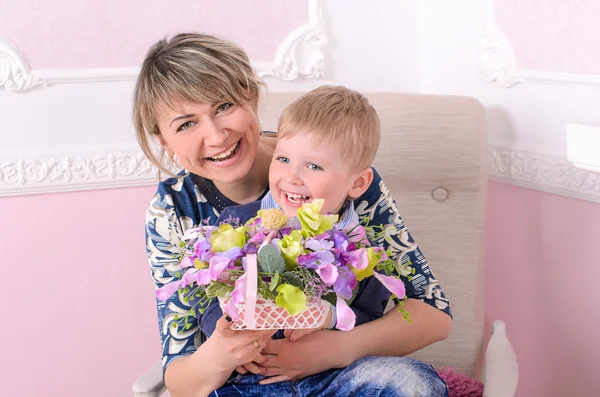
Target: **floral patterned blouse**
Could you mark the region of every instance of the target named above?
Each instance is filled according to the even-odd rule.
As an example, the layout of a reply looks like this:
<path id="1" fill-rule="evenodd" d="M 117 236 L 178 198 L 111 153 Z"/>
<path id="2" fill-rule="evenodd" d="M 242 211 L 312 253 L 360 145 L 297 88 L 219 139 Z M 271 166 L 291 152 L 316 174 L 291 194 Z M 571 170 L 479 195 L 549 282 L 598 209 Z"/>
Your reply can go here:
<path id="1" fill-rule="evenodd" d="M 181 253 L 180 243 L 186 230 L 201 223 L 213 225 L 225 207 L 237 204 L 228 199 L 219 192 L 212 182 L 190 173 L 186 174 L 182 172 L 179 177 L 167 179 L 159 184 L 157 192 L 150 202 L 146 217 L 146 247 L 154 283 L 157 289 L 173 280 L 176 273 L 181 270 L 177 258 Z M 374 170 L 374 178 L 372 184 L 364 194 L 354 201 L 355 208 L 361 222 L 368 216 L 370 225 L 389 225 L 383 237 L 377 244 L 392 251 L 392 257 L 399 265 L 401 276 L 405 284 L 407 297 L 420 300 L 450 315 L 449 303 L 421 251 L 405 226 L 394 201 L 379 174 Z M 197 323 L 185 330 L 182 323 L 175 327 L 171 326 L 178 314 L 185 313 L 190 307 L 175 293 L 166 301 L 157 300 L 158 320 L 162 345 L 162 358 L 163 370 L 173 360 L 181 356 L 192 354 L 205 339 Z"/>

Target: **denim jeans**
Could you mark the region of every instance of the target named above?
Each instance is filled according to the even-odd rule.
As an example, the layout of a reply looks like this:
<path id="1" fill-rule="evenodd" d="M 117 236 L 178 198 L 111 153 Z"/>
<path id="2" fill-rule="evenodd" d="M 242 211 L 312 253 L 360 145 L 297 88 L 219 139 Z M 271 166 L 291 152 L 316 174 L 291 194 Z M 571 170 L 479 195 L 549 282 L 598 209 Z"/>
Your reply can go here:
<path id="1" fill-rule="evenodd" d="M 299 380 L 282 382 L 266 385 L 258 385 L 258 381 L 265 378 L 261 375 L 248 374 L 239 376 L 233 382 L 222 387 L 210 394 L 211 397 L 233 396 L 256 397 L 283 397 L 287 396 L 300 397 L 345 397 L 349 396 L 358 397 L 448 397 L 448 387 L 429 364 L 405 357 L 363 357 L 344 369 L 329 370 Z"/>

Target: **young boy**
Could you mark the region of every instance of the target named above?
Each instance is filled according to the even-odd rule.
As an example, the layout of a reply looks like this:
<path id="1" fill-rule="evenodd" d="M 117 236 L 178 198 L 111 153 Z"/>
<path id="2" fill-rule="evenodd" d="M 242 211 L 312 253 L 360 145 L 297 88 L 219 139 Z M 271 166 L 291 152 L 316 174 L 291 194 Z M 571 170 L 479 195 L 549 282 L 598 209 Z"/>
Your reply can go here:
<path id="1" fill-rule="evenodd" d="M 325 199 L 321 212 L 340 215 L 335 228 L 341 229 L 359 222 L 352 200 L 361 196 L 370 185 L 373 179 L 372 163 L 377 152 L 381 136 L 379 118 L 375 110 L 361 93 L 342 87 L 322 86 L 302 96 L 286 108 L 279 119 L 277 141 L 269 172 L 270 190 L 260 202 L 226 208 L 221 215 L 217 224 L 227 219 L 239 219 L 240 224 L 255 216 L 259 209 L 281 208 L 288 217 L 295 216 L 301 205 L 314 199 Z M 390 297 L 389 291 L 375 278 L 371 277 L 361 281 L 356 296 L 350 305 L 356 316 L 356 325 L 381 317 Z M 316 330 L 310 329 L 286 331 L 292 341 Z M 331 310 L 323 328 L 334 329 L 336 324 L 335 310 Z M 206 310 L 204 318 L 210 310 Z"/>

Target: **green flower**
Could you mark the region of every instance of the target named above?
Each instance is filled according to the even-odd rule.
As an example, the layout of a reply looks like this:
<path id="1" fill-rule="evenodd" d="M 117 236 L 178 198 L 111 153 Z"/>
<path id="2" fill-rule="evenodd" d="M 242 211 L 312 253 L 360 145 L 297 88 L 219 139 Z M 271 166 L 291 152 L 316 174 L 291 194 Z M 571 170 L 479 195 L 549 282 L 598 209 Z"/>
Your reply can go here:
<path id="1" fill-rule="evenodd" d="M 318 235 L 332 229 L 334 224 L 338 221 L 338 215 L 320 215 L 321 209 L 324 203 L 324 199 L 315 199 L 310 203 L 301 205 L 303 206 L 297 210 L 297 214 L 302 227 L 302 230 L 308 232 L 312 236 Z"/>
<path id="2" fill-rule="evenodd" d="M 378 250 L 376 251 L 374 247 L 366 248 L 367 252 L 368 260 L 368 264 L 366 268 L 362 269 L 357 269 L 351 266 L 351 270 L 355 273 L 358 281 L 360 281 L 365 278 L 372 276 L 374 271 L 375 266 L 382 260 L 382 252 Z"/>
<path id="3" fill-rule="evenodd" d="M 303 245 L 303 241 L 307 234 L 300 230 L 294 230 L 289 234 L 282 238 L 280 244 L 281 252 L 286 264 L 286 270 L 293 270 L 297 265 L 296 259 L 299 255 L 304 254 L 308 252 Z"/>
<path id="4" fill-rule="evenodd" d="M 277 296 L 275 300 L 277 305 L 283 308 L 292 316 L 296 315 L 303 311 L 306 307 L 307 298 L 304 292 L 299 288 L 289 284 L 281 284 L 276 288 Z"/>
<path id="5" fill-rule="evenodd" d="M 213 252 L 224 252 L 234 247 L 238 247 L 243 248 L 246 240 L 245 228 L 242 226 L 234 229 L 230 224 L 223 224 L 216 230 L 212 232 L 210 236 L 211 250 Z"/>

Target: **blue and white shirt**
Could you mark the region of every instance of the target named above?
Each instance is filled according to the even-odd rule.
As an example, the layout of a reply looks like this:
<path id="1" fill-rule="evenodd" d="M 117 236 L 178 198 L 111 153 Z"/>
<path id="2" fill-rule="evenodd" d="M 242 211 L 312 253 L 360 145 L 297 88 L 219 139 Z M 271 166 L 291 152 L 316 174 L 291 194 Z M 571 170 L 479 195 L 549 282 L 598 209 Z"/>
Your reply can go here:
<path id="1" fill-rule="evenodd" d="M 146 216 L 146 248 L 154 283 L 157 289 L 170 282 L 181 269 L 178 258 L 182 251 L 180 244 L 186 230 L 200 224 L 215 225 L 224 208 L 237 205 L 221 194 L 210 180 L 204 179 L 193 174 L 182 174 L 178 177 L 167 179 L 159 184 L 157 192 L 151 201 Z M 400 276 L 406 285 L 406 297 L 420 300 L 439 310 L 451 315 L 449 303 L 418 246 L 408 231 L 386 186 L 375 169 L 373 182 L 362 196 L 352 202 L 360 222 L 368 216 L 370 225 L 393 225 L 395 233 L 386 233 L 386 238 L 373 242 L 377 245 L 392 251 L 392 258 L 398 262 Z M 189 305 L 183 302 L 177 293 L 164 302 L 157 299 L 158 320 L 162 344 L 163 369 L 175 358 L 194 353 L 206 337 L 201 330 L 212 328 L 204 322 L 210 317 L 207 310 L 197 323 L 187 330 L 170 326 L 178 314 L 184 313 L 189 309 Z M 266 190 L 260 200 L 268 195 Z M 261 207 L 257 204 L 256 211 Z"/>

